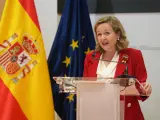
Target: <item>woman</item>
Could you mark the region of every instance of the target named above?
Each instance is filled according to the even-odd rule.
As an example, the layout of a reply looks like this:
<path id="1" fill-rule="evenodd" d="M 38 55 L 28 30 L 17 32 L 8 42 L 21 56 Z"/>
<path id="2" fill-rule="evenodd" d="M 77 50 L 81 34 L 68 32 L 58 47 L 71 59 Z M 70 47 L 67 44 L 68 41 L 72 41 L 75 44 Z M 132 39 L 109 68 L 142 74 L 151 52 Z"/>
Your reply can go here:
<path id="1" fill-rule="evenodd" d="M 117 63 L 98 60 L 93 59 L 93 55 L 96 59 L 101 59 L 105 60 L 116 61 L 124 63 L 126 63 L 128 67 L 128 74 L 136 77 L 143 87 L 140 87 L 139 91 L 143 94 L 147 94 L 149 96 L 151 92 L 151 87 L 152 86 L 147 83 L 146 84 L 147 74 L 144 62 L 141 51 L 132 48 L 128 48 L 128 43 L 124 28 L 123 27 L 119 20 L 115 17 L 109 16 L 110 17 L 106 17 L 99 19 L 95 25 L 94 30 L 96 35 L 97 43 L 95 51 L 88 53 L 85 59 L 84 68 L 84 77 L 105 77 L 105 78 L 109 77 L 113 77 L 115 78 L 120 75 L 125 71 L 125 66 L 122 64 L 117 64 Z M 138 100 L 140 100 L 144 101 L 147 97 L 136 97 L 126 96 L 125 101 L 125 120 L 144 120 L 144 118 L 139 105 Z"/>

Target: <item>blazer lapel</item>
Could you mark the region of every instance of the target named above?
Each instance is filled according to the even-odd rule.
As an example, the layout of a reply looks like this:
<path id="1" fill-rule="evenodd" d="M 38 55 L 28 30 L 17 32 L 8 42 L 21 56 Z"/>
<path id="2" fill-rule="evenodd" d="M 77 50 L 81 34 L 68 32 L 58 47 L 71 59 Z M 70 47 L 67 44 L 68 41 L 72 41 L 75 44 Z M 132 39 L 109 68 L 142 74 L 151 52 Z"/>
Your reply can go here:
<path id="1" fill-rule="evenodd" d="M 92 59 L 92 66 L 90 70 L 92 70 L 89 72 L 92 72 L 92 76 L 94 77 L 98 77 L 97 76 L 96 72 L 97 74 L 97 69 L 99 61 L 101 54 L 98 52 L 97 51 L 95 58 L 96 59 Z"/>
<path id="2" fill-rule="evenodd" d="M 123 74 L 125 70 L 126 67 L 125 64 L 120 64 L 123 62 L 129 63 L 128 62 L 128 55 L 123 52 L 119 52 L 119 58 L 118 62 L 121 62 L 117 64 L 117 67 L 115 73 L 114 78 L 118 77 L 118 76 Z M 97 69 L 99 61 L 99 60 L 92 59 L 91 62 L 92 60 L 92 64 L 90 68 L 91 71 L 90 72 L 92 77 L 97 77 L 97 73 L 96 75 L 97 71 Z M 97 52 L 95 57 L 96 59 L 100 59 L 101 53 Z M 126 58 L 127 55 L 127 60 Z"/>
<path id="3" fill-rule="evenodd" d="M 119 58 L 118 62 L 121 62 L 117 64 L 117 68 L 116 69 L 114 78 L 115 78 L 124 73 L 126 66 L 123 64 L 121 64 L 124 58 L 123 59 L 124 54 L 123 53 L 119 53 Z"/>

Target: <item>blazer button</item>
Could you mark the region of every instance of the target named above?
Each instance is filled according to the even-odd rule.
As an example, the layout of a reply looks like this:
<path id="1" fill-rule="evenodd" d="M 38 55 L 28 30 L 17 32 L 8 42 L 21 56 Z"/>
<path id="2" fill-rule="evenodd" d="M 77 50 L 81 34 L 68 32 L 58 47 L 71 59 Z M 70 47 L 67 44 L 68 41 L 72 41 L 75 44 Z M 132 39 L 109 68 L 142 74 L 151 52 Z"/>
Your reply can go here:
<path id="1" fill-rule="evenodd" d="M 129 103 L 128 102 L 127 107 L 131 107 L 131 103 Z"/>

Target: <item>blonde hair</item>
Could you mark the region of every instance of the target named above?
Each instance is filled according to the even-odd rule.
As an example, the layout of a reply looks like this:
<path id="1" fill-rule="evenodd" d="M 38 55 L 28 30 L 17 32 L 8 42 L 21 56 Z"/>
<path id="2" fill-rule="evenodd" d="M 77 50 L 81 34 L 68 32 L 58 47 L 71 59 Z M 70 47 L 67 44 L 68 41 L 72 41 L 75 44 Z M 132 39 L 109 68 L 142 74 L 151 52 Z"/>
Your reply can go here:
<path id="1" fill-rule="evenodd" d="M 94 28 L 95 34 L 96 32 L 96 30 L 99 25 L 103 23 L 109 23 L 111 26 L 113 30 L 116 34 L 119 34 L 119 40 L 117 40 L 116 46 L 116 50 L 119 51 L 122 49 L 127 48 L 129 44 L 129 40 L 128 42 L 125 31 L 121 23 L 116 17 L 112 16 L 106 16 L 108 17 L 104 17 L 98 20 L 95 25 Z M 101 47 L 97 41 L 96 46 L 96 51 L 98 51 L 102 53 L 103 52 L 105 51 L 101 48 Z"/>

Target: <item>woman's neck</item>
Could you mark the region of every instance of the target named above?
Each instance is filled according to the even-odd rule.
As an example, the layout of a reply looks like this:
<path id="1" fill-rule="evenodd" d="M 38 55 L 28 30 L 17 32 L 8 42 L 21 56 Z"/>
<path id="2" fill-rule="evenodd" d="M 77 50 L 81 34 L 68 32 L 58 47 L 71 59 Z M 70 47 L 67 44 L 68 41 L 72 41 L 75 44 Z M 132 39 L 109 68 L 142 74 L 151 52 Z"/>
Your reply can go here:
<path id="1" fill-rule="evenodd" d="M 103 54 L 102 59 L 107 60 L 112 60 L 112 59 L 114 56 L 116 52 L 116 50 L 112 50 L 114 51 L 105 51 Z"/>

